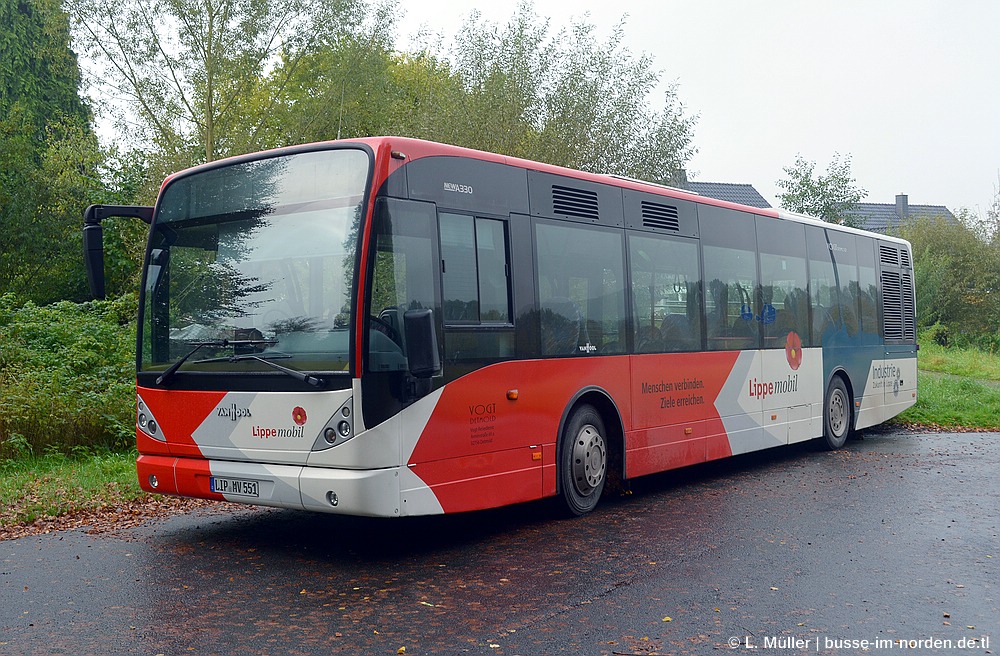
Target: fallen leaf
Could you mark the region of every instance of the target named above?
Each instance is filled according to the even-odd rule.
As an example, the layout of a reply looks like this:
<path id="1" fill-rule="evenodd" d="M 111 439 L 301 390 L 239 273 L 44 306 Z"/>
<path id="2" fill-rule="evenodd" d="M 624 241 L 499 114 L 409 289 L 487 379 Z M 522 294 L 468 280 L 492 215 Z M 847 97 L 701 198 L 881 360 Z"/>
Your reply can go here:
<path id="1" fill-rule="evenodd" d="M 672 620 L 672 618 L 668 616 L 667 616 L 662 619 L 663 622 L 671 622 Z"/>
<path id="2" fill-rule="evenodd" d="M 397 651 L 397 654 L 405 654 L 406 650 L 405 646 L 401 646 Z"/>

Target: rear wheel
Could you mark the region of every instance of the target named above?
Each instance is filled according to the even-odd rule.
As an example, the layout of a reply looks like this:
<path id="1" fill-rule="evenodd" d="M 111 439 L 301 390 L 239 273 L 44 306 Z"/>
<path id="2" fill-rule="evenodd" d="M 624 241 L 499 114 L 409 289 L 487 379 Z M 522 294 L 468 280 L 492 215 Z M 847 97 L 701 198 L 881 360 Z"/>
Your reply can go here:
<path id="1" fill-rule="evenodd" d="M 843 381 L 840 377 L 835 377 L 830 383 L 824 408 L 824 428 L 823 443 L 826 448 L 831 450 L 840 449 L 845 443 L 851 428 L 851 403 L 849 395 Z"/>
<path id="2" fill-rule="evenodd" d="M 571 514 L 578 516 L 591 511 L 596 507 L 606 483 L 608 468 L 608 455 L 605 429 L 601 416 L 593 406 L 583 405 L 575 410 L 566 425 L 563 433 L 560 470 L 562 497 L 566 507 Z"/>

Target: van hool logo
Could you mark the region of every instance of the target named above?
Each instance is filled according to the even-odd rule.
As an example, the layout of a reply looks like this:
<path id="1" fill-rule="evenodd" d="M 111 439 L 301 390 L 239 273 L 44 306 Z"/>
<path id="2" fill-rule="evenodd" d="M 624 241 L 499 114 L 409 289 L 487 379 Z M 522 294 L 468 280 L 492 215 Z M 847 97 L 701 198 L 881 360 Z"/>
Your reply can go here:
<path id="1" fill-rule="evenodd" d="M 217 416 L 230 418 L 233 421 L 237 421 L 241 418 L 252 416 L 249 408 L 241 407 L 234 403 L 230 406 L 217 408 Z"/>

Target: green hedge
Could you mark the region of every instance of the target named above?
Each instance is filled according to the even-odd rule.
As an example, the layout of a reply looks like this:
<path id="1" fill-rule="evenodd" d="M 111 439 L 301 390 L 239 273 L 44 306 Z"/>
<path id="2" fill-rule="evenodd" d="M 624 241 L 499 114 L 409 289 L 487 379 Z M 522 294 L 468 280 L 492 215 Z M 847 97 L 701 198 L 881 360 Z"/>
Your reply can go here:
<path id="1" fill-rule="evenodd" d="M 12 294 L 0 295 L 0 459 L 53 451 L 70 452 L 81 448 L 128 449 L 134 440 L 135 297 L 127 296 L 112 300 L 83 303 L 60 302 L 41 307 L 29 302 L 23 304 Z"/>

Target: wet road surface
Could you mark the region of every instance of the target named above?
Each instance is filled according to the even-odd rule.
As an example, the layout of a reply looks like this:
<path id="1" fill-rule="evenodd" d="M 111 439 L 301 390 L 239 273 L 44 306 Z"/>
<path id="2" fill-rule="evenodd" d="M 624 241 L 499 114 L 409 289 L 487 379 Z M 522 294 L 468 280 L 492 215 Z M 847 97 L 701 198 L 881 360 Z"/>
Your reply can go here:
<path id="1" fill-rule="evenodd" d="M 540 503 L 459 516 L 393 520 L 370 520 L 236 506 L 227 514 L 195 513 L 104 536 L 70 531 L 0 542 L 0 654 L 396 654 L 405 646 L 405 654 L 737 654 L 859 653 L 868 639 L 868 653 L 958 653 L 1000 653 L 1000 434 L 873 432 L 833 454 L 805 444 L 637 480 L 631 496 L 604 501 L 592 515 L 573 520 L 554 519 L 550 504 Z"/>

